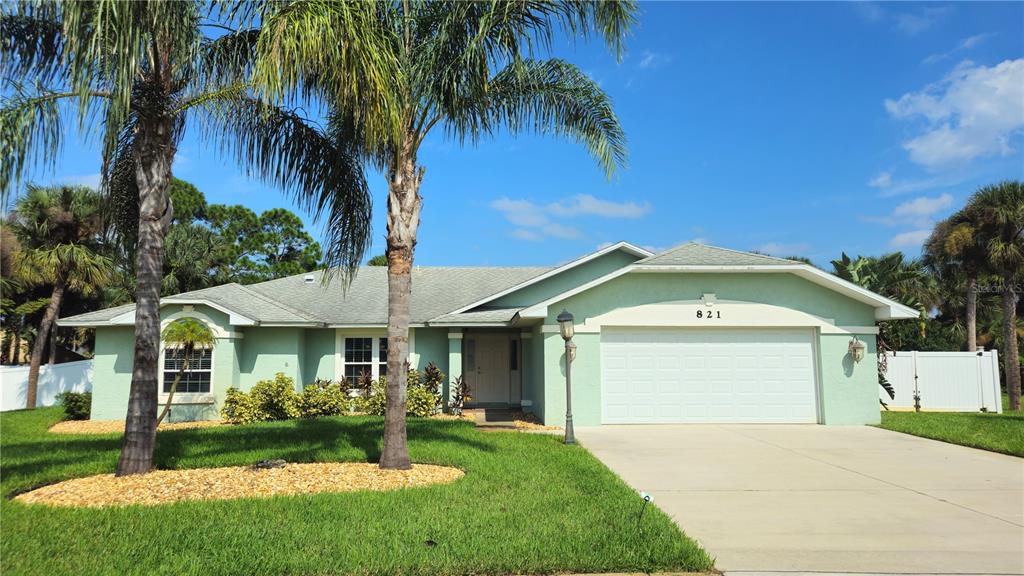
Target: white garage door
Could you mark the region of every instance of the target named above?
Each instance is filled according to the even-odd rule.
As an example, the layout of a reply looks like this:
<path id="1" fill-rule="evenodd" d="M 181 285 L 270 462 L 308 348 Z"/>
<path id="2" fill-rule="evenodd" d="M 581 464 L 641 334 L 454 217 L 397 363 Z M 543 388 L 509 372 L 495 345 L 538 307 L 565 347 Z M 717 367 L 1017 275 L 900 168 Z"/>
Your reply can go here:
<path id="1" fill-rule="evenodd" d="M 607 424 L 630 423 L 759 423 L 815 423 L 817 419 L 812 337 L 811 330 L 673 329 L 607 329 L 602 330 L 601 353 L 602 375 L 602 421 Z"/>

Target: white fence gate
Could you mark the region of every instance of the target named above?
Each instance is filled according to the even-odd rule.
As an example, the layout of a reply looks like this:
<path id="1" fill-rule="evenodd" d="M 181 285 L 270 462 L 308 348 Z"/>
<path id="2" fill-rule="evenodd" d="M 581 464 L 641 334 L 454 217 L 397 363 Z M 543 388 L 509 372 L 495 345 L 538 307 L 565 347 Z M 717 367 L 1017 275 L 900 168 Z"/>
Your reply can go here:
<path id="1" fill-rule="evenodd" d="M 1002 408 L 997 351 L 979 352 L 923 352 L 901 351 L 888 353 L 886 377 L 895 389 L 895 399 L 890 399 L 883 389 L 879 389 L 880 397 L 890 408 L 903 409 L 913 409 L 915 405 L 915 394 L 919 395 L 921 411 L 950 411 L 973 412 L 983 410 L 1002 413 Z"/>
<path id="2" fill-rule="evenodd" d="M 57 403 L 56 396 L 63 392 L 91 392 L 93 360 L 84 360 L 53 365 L 43 365 L 40 370 L 37 392 L 37 406 L 51 406 Z M 0 366 L 0 411 L 24 409 L 26 405 L 29 366 Z"/>

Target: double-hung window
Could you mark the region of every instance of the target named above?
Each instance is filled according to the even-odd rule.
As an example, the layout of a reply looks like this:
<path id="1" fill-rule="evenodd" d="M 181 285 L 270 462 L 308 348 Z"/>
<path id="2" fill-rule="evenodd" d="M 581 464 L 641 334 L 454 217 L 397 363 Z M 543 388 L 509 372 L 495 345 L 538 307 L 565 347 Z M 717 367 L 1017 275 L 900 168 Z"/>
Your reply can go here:
<path id="1" fill-rule="evenodd" d="M 187 367 L 183 373 L 176 389 L 176 393 L 210 393 L 212 380 L 212 348 L 197 348 L 189 355 Z M 185 365 L 185 351 L 180 348 L 166 348 L 164 352 L 162 393 L 166 394 L 170 393 L 172 385 Z"/>
<path id="2" fill-rule="evenodd" d="M 374 379 L 380 376 L 386 376 L 387 370 L 387 338 L 361 337 L 345 337 L 343 358 L 344 366 L 344 377 L 348 380 L 354 382 L 364 373 Z"/>

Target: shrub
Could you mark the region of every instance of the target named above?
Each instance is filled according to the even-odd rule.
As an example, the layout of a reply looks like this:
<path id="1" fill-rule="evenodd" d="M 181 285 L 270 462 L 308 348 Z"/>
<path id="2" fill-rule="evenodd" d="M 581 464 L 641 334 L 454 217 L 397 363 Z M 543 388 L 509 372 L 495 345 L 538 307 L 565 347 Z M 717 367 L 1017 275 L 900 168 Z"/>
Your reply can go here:
<path id="1" fill-rule="evenodd" d="M 421 386 L 421 377 L 419 371 L 415 369 L 410 368 L 407 372 L 407 390 Z"/>
<path id="2" fill-rule="evenodd" d="M 91 392 L 85 392 L 81 393 L 75 392 L 63 392 L 56 397 L 62 406 L 68 420 L 89 420 L 91 411 Z"/>
<path id="3" fill-rule="evenodd" d="M 422 386 L 429 391 L 436 395 L 440 393 L 442 385 L 445 379 L 445 374 L 431 361 L 425 368 L 423 373 Z"/>
<path id="4" fill-rule="evenodd" d="M 302 417 L 307 418 L 322 416 L 330 416 L 344 414 L 347 410 L 348 405 L 347 388 L 342 388 L 342 383 L 318 379 L 304 388 L 299 403 Z"/>
<path id="5" fill-rule="evenodd" d="M 278 372 L 273 380 L 263 380 L 256 383 L 247 394 L 235 388 L 229 388 L 221 412 L 225 421 L 234 424 L 244 424 L 253 422 L 273 420 L 284 420 L 298 418 L 301 414 L 300 406 L 302 398 L 294 391 L 294 380 Z"/>
<path id="6" fill-rule="evenodd" d="M 452 382 L 453 389 L 449 405 L 449 412 L 455 415 L 462 415 L 465 402 L 471 400 L 469 385 L 465 381 L 461 375 Z"/>
<path id="7" fill-rule="evenodd" d="M 256 383 L 252 388 L 249 393 L 259 412 L 267 420 L 284 420 L 298 418 L 300 414 L 300 397 L 295 391 L 293 379 L 278 372 L 273 380 L 263 380 Z"/>
<path id="8" fill-rule="evenodd" d="M 412 416 L 421 417 L 430 417 L 440 411 L 440 397 L 421 386 L 418 386 L 407 389 L 407 414 Z"/>
<path id="9" fill-rule="evenodd" d="M 419 417 L 428 417 L 434 415 L 441 409 L 441 397 L 427 389 L 417 380 L 417 384 L 407 386 L 407 415 Z M 359 411 L 373 415 L 384 416 L 386 409 L 386 377 L 381 377 L 373 383 L 368 397 L 357 399 L 356 406 Z"/>
<path id="10" fill-rule="evenodd" d="M 356 399 L 355 406 L 357 411 L 372 415 L 383 416 L 386 408 L 386 399 L 385 395 L 386 383 L 386 378 L 382 376 L 377 381 L 372 381 L 368 389 L 364 390 L 364 396 Z"/>
<path id="11" fill-rule="evenodd" d="M 226 398 L 221 409 L 221 415 L 224 420 L 231 424 L 246 424 L 263 420 L 265 419 L 250 396 L 236 388 L 232 387 L 227 390 Z"/>

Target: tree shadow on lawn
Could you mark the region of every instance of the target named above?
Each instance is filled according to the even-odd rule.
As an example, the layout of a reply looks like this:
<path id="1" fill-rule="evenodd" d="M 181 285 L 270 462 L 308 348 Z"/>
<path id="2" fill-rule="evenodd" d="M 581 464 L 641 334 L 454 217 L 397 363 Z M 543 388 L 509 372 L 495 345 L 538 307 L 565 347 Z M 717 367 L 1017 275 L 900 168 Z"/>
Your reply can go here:
<path id="1" fill-rule="evenodd" d="M 383 419 L 368 417 L 333 417 L 197 429 L 168 430 L 158 433 L 153 465 L 159 469 L 211 467 L 252 464 L 263 459 L 283 459 L 289 462 L 362 461 L 378 462 L 382 448 Z M 4 443 L 1 472 L 16 491 L 21 477 L 56 478 L 75 476 L 76 469 L 88 469 L 94 473 L 98 466 L 109 472 L 116 464 L 122 441 L 120 436 L 104 435 L 95 437 L 81 436 L 42 440 L 36 435 L 31 441 Z M 442 459 L 450 461 L 451 450 L 445 450 L 445 444 L 486 452 L 496 452 L 497 444 L 463 423 L 409 419 L 408 434 L 414 459 L 418 453 L 427 455 L 427 462 L 434 447 L 445 454 Z"/>

